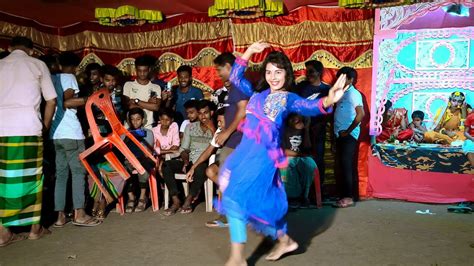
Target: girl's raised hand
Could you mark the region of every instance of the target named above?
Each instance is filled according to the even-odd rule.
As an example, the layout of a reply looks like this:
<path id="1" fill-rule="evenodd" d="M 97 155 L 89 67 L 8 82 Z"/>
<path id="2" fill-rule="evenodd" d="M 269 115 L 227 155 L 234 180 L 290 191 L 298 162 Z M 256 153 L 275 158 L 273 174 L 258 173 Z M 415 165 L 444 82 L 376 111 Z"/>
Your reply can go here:
<path id="1" fill-rule="evenodd" d="M 345 92 L 349 87 L 350 84 L 346 85 L 346 82 L 347 78 L 345 74 L 341 74 L 343 75 L 340 75 L 335 84 L 331 88 L 325 101 L 326 107 L 330 106 L 336 103 L 341 99 Z"/>
<path id="2" fill-rule="evenodd" d="M 271 46 L 267 43 L 263 42 L 263 40 L 260 40 L 250 45 L 247 49 L 242 57 L 242 59 L 247 60 L 249 60 L 252 55 L 256 53 L 260 53 L 264 51 L 267 48 Z"/>

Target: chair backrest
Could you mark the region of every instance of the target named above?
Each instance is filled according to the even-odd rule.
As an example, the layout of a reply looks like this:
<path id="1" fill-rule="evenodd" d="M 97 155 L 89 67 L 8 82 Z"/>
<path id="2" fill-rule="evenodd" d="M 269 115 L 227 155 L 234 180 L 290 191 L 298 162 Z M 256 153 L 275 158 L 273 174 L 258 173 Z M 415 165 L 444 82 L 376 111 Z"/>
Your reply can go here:
<path id="1" fill-rule="evenodd" d="M 126 132 L 127 130 L 122 124 L 118 118 L 114 107 L 112 102 L 110 93 L 108 89 L 104 88 L 95 92 L 89 97 L 85 107 L 87 119 L 90 126 L 91 132 L 93 137 L 95 141 L 102 139 L 99 129 L 94 116 L 93 109 L 93 104 L 102 112 L 109 123 L 111 127 L 112 131 L 120 135 Z"/>

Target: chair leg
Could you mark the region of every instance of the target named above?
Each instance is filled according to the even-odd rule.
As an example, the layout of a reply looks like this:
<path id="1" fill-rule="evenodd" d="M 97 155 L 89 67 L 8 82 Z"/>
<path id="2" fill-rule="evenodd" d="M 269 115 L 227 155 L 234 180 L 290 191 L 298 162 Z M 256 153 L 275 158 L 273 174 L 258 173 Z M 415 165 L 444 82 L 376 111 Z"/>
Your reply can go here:
<path id="1" fill-rule="evenodd" d="M 189 193 L 189 186 L 187 182 L 182 182 L 184 191 L 185 197 L 187 197 Z"/>
<path id="2" fill-rule="evenodd" d="M 169 208 L 169 191 L 166 185 L 165 184 L 164 197 L 164 208 L 165 210 Z"/>
<path id="3" fill-rule="evenodd" d="M 150 196 L 152 204 L 152 210 L 155 212 L 159 210 L 159 200 L 157 184 L 156 178 L 154 174 L 150 174 L 149 179 Z"/>
<path id="4" fill-rule="evenodd" d="M 206 208 L 206 212 L 212 212 L 213 210 L 213 183 L 212 181 L 208 179 L 205 183 L 204 185 L 205 189 L 205 194 Z"/>
<path id="5" fill-rule="evenodd" d="M 126 169 L 123 165 L 118 159 L 112 151 L 107 151 L 104 155 L 104 156 L 106 159 L 111 165 L 120 175 L 123 179 L 127 180 L 130 176 L 130 175 Z"/>
<path id="6" fill-rule="evenodd" d="M 138 160 L 133 154 L 123 141 L 119 141 L 114 138 L 116 137 L 110 137 L 110 140 L 113 145 L 122 153 L 139 174 L 144 174 L 146 171 L 139 161 Z"/>
<path id="7" fill-rule="evenodd" d="M 109 204 L 113 202 L 114 200 L 110 194 L 104 187 L 97 176 L 92 168 L 88 162 L 86 158 L 80 158 L 81 161 L 86 170 L 92 178 L 97 185 L 99 189 L 102 193 L 104 196 L 104 197 Z"/>
<path id="8" fill-rule="evenodd" d="M 123 195 L 120 195 L 118 199 L 118 201 L 116 205 L 116 208 L 120 214 L 120 215 L 124 215 L 125 214 L 124 199 Z"/>
<path id="9" fill-rule="evenodd" d="M 321 188 L 320 179 L 320 175 L 319 170 L 317 167 L 314 172 L 314 182 L 316 198 L 316 204 L 317 208 L 322 208 Z"/>

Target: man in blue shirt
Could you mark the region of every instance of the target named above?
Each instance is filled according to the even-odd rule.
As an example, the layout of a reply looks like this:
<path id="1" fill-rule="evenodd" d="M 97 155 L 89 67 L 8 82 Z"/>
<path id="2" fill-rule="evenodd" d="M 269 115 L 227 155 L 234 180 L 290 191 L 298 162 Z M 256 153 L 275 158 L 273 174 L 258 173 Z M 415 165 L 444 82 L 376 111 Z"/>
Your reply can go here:
<path id="1" fill-rule="evenodd" d="M 331 86 L 322 82 L 321 78 L 324 68 L 322 63 L 316 60 L 312 60 L 305 63 L 306 69 L 306 80 L 298 84 L 296 93 L 302 97 L 314 99 L 325 97 L 327 96 Z M 311 153 L 318 167 L 320 175 L 321 185 L 324 183 L 325 171 L 324 157 L 326 133 L 327 116 L 311 117 L 311 126 L 310 135 L 312 147 L 311 149 Z"/>
<path id="2" fill-rule="evenodd" d="M 173 89 L 171 93 L 171 99 L 167 103 L 167 107 L 171 107 L 175 109 L 177 117 L 176 116 L 175 121 L 180 125 L 184 120 L 186 116 L 186 111 L 183 105 L 189 100 L 200 100 L 204 98 L 203 94 L 201 90 L 192 86 L 192 68 L 186 65 L 182 65 L 177 69 L 178 87 Z"/>
<path id="3" fill-rule="evenodd" d="M 364 116 L 363 102 L 361 93 L 352 85 L 357 80 L 357 74 L 356 70 L 350 67 L 343 67 L 337 72 L 337 77 L 345 73 L 347 78 L 346 85 L 350 86 L 341 99 L 337 104 L 334 114 L 334 134 L 336 138 L 336 169 L 340 169 L 342 173 L 342 182 L 341 187 L 342 199 L 335 203 L 333 207 L 338 207 L 342 208 L 354 206 L 354 199 L 357 198 L 356 189 L 358 182 L 356 164 L 357 166 L 357 145 L 360 132 L 360 124 Z"/>

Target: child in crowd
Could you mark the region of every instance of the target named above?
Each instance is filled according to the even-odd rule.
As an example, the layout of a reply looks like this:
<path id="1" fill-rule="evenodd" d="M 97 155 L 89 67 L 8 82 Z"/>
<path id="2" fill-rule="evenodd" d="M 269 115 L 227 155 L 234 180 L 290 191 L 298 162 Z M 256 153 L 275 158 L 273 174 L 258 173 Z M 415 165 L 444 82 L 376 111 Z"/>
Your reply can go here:
<path id="1" fill-rule="evenodd" d="M 311 185 L 313 180 L 314 172 L 317 166 L 310 154 L 311 150 L 310 129 L 309 118 L 305 124 L 303 116 L 295 114 L 291 114 L 288 118 L 282 141 L 282 146 L 285 150 L 285 153 L 288 158 L 288 167 L 282 171 L 282 179 L 285 185 L 285 189 L 289 200 L 289 206 L 295 208 L 300 207 L 307 208 L 309 205 L 309 199 L 308 197 Z"/>
<path id="2" fill-rule="evenodd" d="M 94 218 L 87 215 L 84 209 L 85 197 L 85 170 L 79 160 L 79 154 L 85 150 L 84 135 L 80 123 L 76 114 L 77 112 L 76 108 L 85 105 L 87 97 L 82 98 L 77 97 L 79 89 L 74 73 L 80 62 L 80 58 L 75 54 L 71 52 L 65 52 L 60 55 L 59 60 L 62 72 L 59 77 L 60 82 L 55 86 L 58 96 L 56 113 L 54 117 L 50 135 L 53 140 L 56 153 L 56 175 L 55 198 L 55 211 L 58 211 L 58 218 L 53 227 L 62 227 L 68 222 L 65 213 L 65 208 L 67 185 L 70 171 L 72 179 L 72 192 L 74 212 L 74 225 L 91 227 L 101 223 Z"/>
<path id="3" fill-rule="evenodd" d="M 160 157 L 160 166 L 159 168 L 161 173 L 161 165 L 165 159 L 164 155 L 169 154 L 178 153 L 179 151 L 180 142 L 179 129 L 177 124 L 174 120 L 174 112 L 168 108 L 164 108 L 159 113 L 159 124 L 152 129 L 155 141 L 154 147 L 156 152 Z"/>
<path id="4" fill-rule="evenodd" d="M 149 176 L 148 170 L 152 169 L 156 166 L 152 162 L 146 159 L 142 152 L 133 142 L 125 138 L 125 142 L 132 152 L 147 170 L 144 174 L 138 174 L 138 181 L 140 189 L 140 196 L 137 204 L 135 192 L 132 179 L 128 184 L 128 201 L 126 205 L 126 212 L 141 212 L 145 210 L 147 202 L 146 201 L 146 189 Z M 130 126 L 129 130 L 131 133 L 141 144 L 152 152 L 154 145 L 154 138 L 153 133 L 151 130 L 144 128 L 144 124 L 145 112 L 140 108 L 131 108 L 128 113 L 128 118 Z M 133 168 L 129 162 L 125 162 L 129 171 L 133 171 Z"/>
<path id="5" fill-rule="evenodd" d="M 427 129 L 423 123 L 424 117 L 424 112 L 420 111 L 421 110 L 417 110 L 412 113 L 412 121 L 409 125 L 409 130 L 410 128 L 413 132 L 413 140 L 418 143 L 419 143 L 423 142 L 424 138 L 424 133 L 427 132 Z"/>
<path id="6" fill-rule="evenodd" d="M 185 131 L 187 125 L 191 123 L 196 122 L 198 119 L 198 112 L 197 108 L 199 101 L 197 100 L 188 100 L 184 105 L 185 110 L 187 119 L 183 121 L 180 127 L 180 138 L 182 138 Z"/>
<path id="7" fill-rule="evenodd" d="M 153 122 L 153 112 L 159 110 L 161 101 L 161 89 L 159 85 L 154 84 L 150 81 L 149 76 L 153 63 L 150 59 L 150 56 L 145 55 L 135 58 L 135 67 L 137 76 L 135 81 L 130 81 L 125 83 L 124 88 L 125 103 L 127 104 L 129 109 L 136 108 L 140 108 L 144 110 L 145 116 L 144 120 L 145 128 L 151 129 Z"/>
<path id="8" fill-rule="evenodd" d="M 472 111 L 467 117 L 464 123 L 464 134 L 466 138 L 466 139 L 463 145 L 463 151 L 466 153 L 472 168 L 474 168 L 474 111 Z"/>

